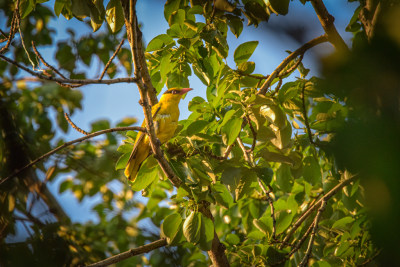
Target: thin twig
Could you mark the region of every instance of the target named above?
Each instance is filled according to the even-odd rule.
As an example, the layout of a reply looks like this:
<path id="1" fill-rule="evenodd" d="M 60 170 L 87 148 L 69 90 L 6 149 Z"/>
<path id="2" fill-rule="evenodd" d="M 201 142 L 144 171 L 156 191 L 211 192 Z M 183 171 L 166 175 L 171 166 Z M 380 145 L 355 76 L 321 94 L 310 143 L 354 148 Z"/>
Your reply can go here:
<path id="1" fill-rule="evenodd" d="M 122 39 L 116 50 L 112 56 L 107 63 L 102 73 L 99 78 L 99 80 L 102 80 L 107 70 L 111 64 L 113 60 L 118 53 L 124 43 L 125 39 Z"/>
<path id="2" fill-rule="evenodd" d="M 0 49 L 0 54 L 4 53 L 7 50 L 11 43 L 13 39 L 16 32 L 17 24 L 16 19 L 17 21 L 17 14 L 19 11 L 19 7 L 18 9 L 19 4 L 19 0 L 17 2 L 17 6 L 13 14 L 13 15 L 10 27 L 10 32 L 8 38 L 8 40 L 5 46 Z"/>
<path id="3" fill-rule="evenodd" d="M 64 116 L 68 123 L 77 131 L 85 135 L 88 135 L 91 134 L 83 130 L 74 124 L 67 113 L 64 113 Z"/>
<path id="4" fill-rule="evenodd" d="M 251 122 L 251 120 L 249 116 L 249 115 L 246 114 L 246 116 L 247 122 L 249 126 L 253 136 L 253 140 L 251 148 L 248 150 L 245 151 L 248 153 L 250 153 L 254 151 L 257 139 L 257 133 L 254 128 Z"/>
<path id="5" fill-rule="evenodd" d="M 87 265 L 87 267 L 101 267 L 106 266 L 120 262 L 134 256 L 149 252 L 159 248 L 162 247 L 166 246 L 168 244 L 165 238 L 153 242 L 146 245 L 141 246 L 137 248 L 129 250 L 113 256 L 101 261 L 91 264 Z"/>
<path id="6" fill-rule="evenodd" d="M 302 60 L 304 56 L 304 52 L 302 55 L 301 53 L 298 59 L 295 63 L 294 65 L 284 72 L 279 74 L 278 77 L 282 77 L 287 75 L 289 74 L 297 68 L 302 61 Z"/>
<path id="7" fill-rule="evenodd" d="M 344 41 L 338 32 L 334 24 L 334 18 L 327 10 L 322 0 L 310 0 L 321 24 L 326 34 L 329 41 L 338 51 L 347 52 L 349 51 L 349 49 Z"/>
<path id="8" fill-rule="evenodd" d="M 288 233 L 285 237 L 283 241 L 284 243 L 288 242 L 291 237 L 297 229 L 310 214 L 321 205 L 322 201 L 327 201 L 332 197 L 340 190 L 344 187 L 358 178 L 357 174 L 352 176 L 344 180 L 337 185 L 327 193 L 320 199 L 307 209 L 293 225 Z M 282 249 L 282 247 L 279 248 Z"/>
<path id="9" fill-rule="evenodd" d="M 228 146 L 225 151 L 223 155 L 223 159 L 227 159 L 233 147 L 233 144 L 232 144 Z"/>
<path id="10" fill-rule="evenodd" d="M 272 191 L 270 187 L 269 190 L 267 190 L 259 177 L 257 177 L 257 180 L 260 187 L 265 194 L 271 210 L 271 215 L 270 215 L 272 219 L 272 239 L 275 240 L 276 238 L 276 222 L 275 209 L 273 203 L 272 196 L 271 198 L 270 194 Z"/>
<path id="11" fill-rule="evenodd" d="M 271 73 L 262 86 L 258 93 L 259 94 L 265 95 L 272 82 L 275 78 L 279 76 L 280 72 L 293 60 L 300 55 L 305 53 L 308 50 L 313 47 L 317 45 L 328 41 L 326 33 L 325 35 L 323 35 L 313 39 L 302 46 L 293 52 L 281 62 L 279 66 Z"/>
<path id="12" fill-rule="evenodd" d="M 301 95 L 302 103 L 302 111 L 303 117 L 305 124 L 306 128 L 310 143 L 314 145 L 315 145 L 315 143 L 312 137 L 312 133 L 308 119 L 306 107 L 305 102 L 305 93 L 304 95 L 305 89 L 305 85 L 303 82 L 302 87 Z"/>
<path id="13" fill-rule="evenodd" d="M 20 169 L 19 169 L 15 171 L 10 175 L 0 180 L 0 185 L 7 181 L 8 180 L 14 177 L 23 171 L 34 165 L 40 161 L 48 157 L 69 146 L 73 144 L 82 142 L 91 138 L 97 136 L 108 133 L 120 131 L 128 131 L 130 130 L 146 132 L 146 129 L 142 127 L 138 127 L 132 126 L 130 127 L 122 127 L 112 128 L 95 132 L 80 138 L 67 142 L 60 146 L 50 151 L 34 160 Z"/>
<path id="14" fill-rule="evenodd" d="M 323 200 L 321 203 L 320 207 L 316 216 L 313 223 L 312 233 L 311 233 L 309 242 L 307 250 L 304 257 L 303 258 L 299 265 L 301 267 L 307 266 L 308 262 L 312 252 L 312 249 L 318 226 L 319 221 L 324 210 L 326 206 L 326 200 Z"/>
<path id="15" fill-rule="evenodd" d="M 126 82 L 127 83 L 137 83 L 138 78 L 119 78 L 107 80 L 89 79 L 66 79 L 51 77 L 46 76 L 40 73 L 35 72 L 29 69 L 15 61 L 3 55 L 0 55 L 0 58 L 10 63 L 40 79 L 45 80 L 57 82 L 64 86 L 68 86 L 66 84 L 84 85 L 91 84 L 107 84 L 107 85 Z"/>
<path id="16" fill-rule="evenodd" d="M 307 239 L 313 228 L 314 223 L 311 223 L 309 227 L 305 233 L 304 234 L 302 238 L 295 244 L 293 248 L 287 256 L 290 257 L 300 248 L 306 239 Z"/>
<path id="17" fill-rule="evenodd" d="M 46 62 L 42 56 L 38 51 L 35 45 L 34 41 L 32 41 L 32 46 L 34 51 L 36 55 L 41 61 L 44 65 L 53 71 L 57 74 L 64 79 L 68 79 L 62 74 L 55 68 Z"/>
<path id="18" fill-rule="evenodd" d="M 278 93 L 280 88 L 281 88 L 283 82 L 284 81 L 280 78 L 276 87 L 275 86 L 275 90 L 271 93 L 271 96 L 273 96 L 277 93 Z"/>

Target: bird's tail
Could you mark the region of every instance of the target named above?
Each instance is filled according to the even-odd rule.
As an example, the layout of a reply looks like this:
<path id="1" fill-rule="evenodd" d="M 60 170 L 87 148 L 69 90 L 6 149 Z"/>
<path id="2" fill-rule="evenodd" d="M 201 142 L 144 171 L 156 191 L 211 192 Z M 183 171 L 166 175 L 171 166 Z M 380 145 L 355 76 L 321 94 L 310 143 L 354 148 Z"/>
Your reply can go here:
<path id="1" fill-rule="evenodd" d="M 129 161 L 127 165 L 124 172 L 126 177 L 131 181 L 134 181 L 140 168 L 141 164 L 142 163 L 138 164 L 137 165 L 137 161 Z"/>
<path id="2" fill-rule="evenodd" d="M 136 154 L 133 158 L 129 160 L 124 172 L 125 176 L 131 181 L 133 182 L 135 179 L 142 164 L 146 159 L 149 155 L 149 151 L 138 151 L 141 153 Z"/>

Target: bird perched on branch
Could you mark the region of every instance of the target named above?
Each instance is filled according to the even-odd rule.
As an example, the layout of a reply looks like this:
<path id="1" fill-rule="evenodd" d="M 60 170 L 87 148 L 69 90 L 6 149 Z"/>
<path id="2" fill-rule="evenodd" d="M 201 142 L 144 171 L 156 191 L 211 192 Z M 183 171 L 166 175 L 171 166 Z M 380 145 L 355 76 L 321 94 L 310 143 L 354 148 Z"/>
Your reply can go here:
<path id="1" fill-rule="evenodd" d="M 152 115 L 156 134 L 162 145 L 163 144 L 172 138 L 178 125 L 179 113 L 179 103 L 183 95 L 193 89 L 189 88 L 171 88 L 164 93 L 161 97 L 159 103 L 158 103 L 152 107 Z M 129 180 L 134 181 L 141 165 L 150 154 L 151 150 L 150 142 L 149 138 L 146 134 L 139 132 L 136 138 L 135 143 L 124 173 Z M 143 122 L 142 127 L 145 127 L 145 122 Z"/>

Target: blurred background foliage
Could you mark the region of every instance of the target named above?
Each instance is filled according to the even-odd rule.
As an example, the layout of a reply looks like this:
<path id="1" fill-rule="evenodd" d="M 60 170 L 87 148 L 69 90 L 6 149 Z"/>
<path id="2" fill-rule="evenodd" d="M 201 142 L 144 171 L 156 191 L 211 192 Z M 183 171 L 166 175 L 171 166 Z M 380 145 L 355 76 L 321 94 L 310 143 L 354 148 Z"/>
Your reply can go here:
<path id="1" fill-rule="evenodd" d="M 201 203 L 210 203 L 215 220 L 214 228 L 223 243 L 232 266 L 297 266 L 306 253 L 307 241 L 287 260 L 283 260 L 312 224 L 314 216 L 308 217 L 288 240 L 293 245 L 281 244 L 291 227 L 311 205 L 352 173 L 361 177 L 333 196 L 322 214 L 309 266 L 395 266 L 398 250 L 399 191 L 400 131 L 399 10 L 397 1 L 349 1 L 360 3 L 346 29 L 353 34 L 351 53 L 337 52 L 320 59 L 321 77 L 311 76 L 299 57 L 292 61 L 265 95 L 254 94 L 264 82 L 266 73 L 255 73 L 255 66 L 260 59 L 249 60 L 260 42 L 249 41 L 232 50 L 227 40 L 229 31 L 237 38 L 250 27 L 267 24 L 271 15 L 291 16 L 289 8 L 295 1 L 239 1 L 173 0 L 165 2 L 164 15 L 169 27 L 166 33 L 155 37 L 146 46 L 146 57 L 153 85 L 159 93 L 164 87 L 189 86 L 189 77 L 196 76 L 206 89 L 205 97 L 194 96 L 189 104 L 190 117 L 181 121 L 178 133 L 165 147 L 167 158 L 178 176 L 192 189 L 192 196 L 173 188 L 150 157 L 139 174 L 143 183 L 130 185 L 119 169 L 124 167 L 135 133 L 108 134 L 90 141 L 74 145 L 0 185 L 1 214 L 0 223 L 0 264 L 6 266 L 64 266 L 88 264 L 161 238 L 160 232 L 178 244 L 120 262 L 117 266 L 205 266 L 211 262 L 203 251 L 207 245 L 185 228 L 183 222 L 192 217 Z M 121 1 L 42 1 L 20 0 L 20 27 L 26 51 L 18 34 L 5 54 L 26 67 L 37 60 L 31 48 L 32 40 L 39 49 L 54 47 L 54 64 L 67 78 L 86 79 L 97 75 L 108 61 L 125 34 Z M 26 76 L 13 65 L 0 60 L 0 161 L 0 177 L 5 177 L 65 141 L 70 127 L 64 117 L 64 111 L 72 115 L 82 108 L 82 91 Z M 87 199 L 101 199 L 93 208 L 97 221 L 78 222 L 66 213 L 58 195 L 68 191 L 82 203 Z M 60 15 L 68 19 L 75 17 L 93 28 L 93 33 L 81 36 L 71 29 L 66 39 L 58 40 L 56 31 L 49 23 Z M 109 78 L 133 75 L 129 46 L 124 45 L 106 72 Z M 1 14 L 4 18 L 2 46 L 6 43 L 17 1 L 0 1 Z M 123 118 L 114 125 L 105 119 L 92 122 L 90 132 L 136 123 L 136 118 Z M 269 204 L 257 181 L 257 177 L 271 189 L 277 223 L 275 237 Z M 303 34 L 295 34 L 282 25 L 274 30 L 289 33 L 297 41 L 305 42 Z M 47 186 L 61 178 L 57 192 L 51 192 Z M 227 160 L 222 158 L 226 148 L 234 144 Z M 239 140 L 243 142 L 250 161 L 240 147 Z M 227 64 L 227 55 L 233 55 L 233 64 Z M 377 23 L 373 24 L 373 15 L 378 11 Z M 200 216 L 199 226 L 205 219 Z"/>

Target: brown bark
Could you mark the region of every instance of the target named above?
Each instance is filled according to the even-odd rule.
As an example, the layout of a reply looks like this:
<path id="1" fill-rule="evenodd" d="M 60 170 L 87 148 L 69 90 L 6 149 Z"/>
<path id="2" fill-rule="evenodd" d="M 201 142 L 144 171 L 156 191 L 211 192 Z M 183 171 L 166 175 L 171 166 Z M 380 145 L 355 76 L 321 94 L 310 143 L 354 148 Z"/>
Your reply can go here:
<path id="1" fill-rule="evenodd" d="M 347 52 L 350 50 L 349 49 L 346 44 L 342 38 L 339 34 L 335 26 L 334 25 L 334 18 L 327 10 L 322 0 L 311 0 L 311 2 L 317 15 L 320 22 L 326 34 L 327 34 L 328 40 L 336 49 L 337 50 L 341 52 Z"/>

